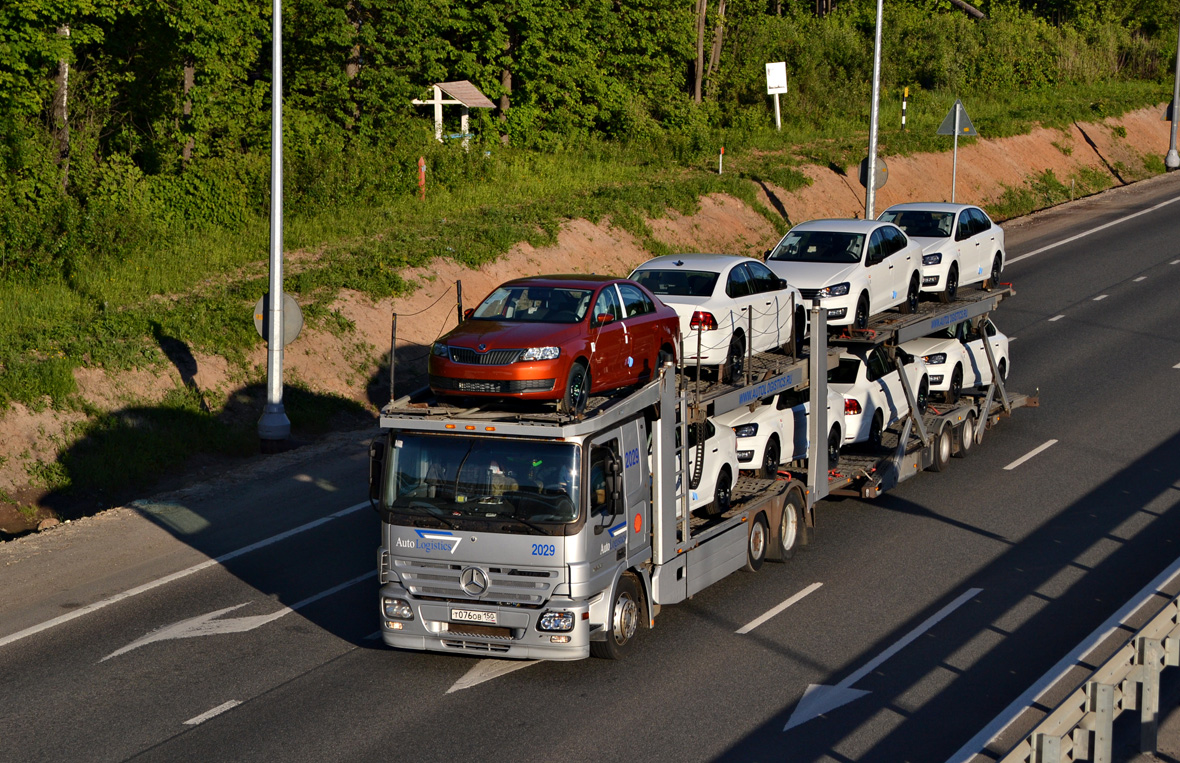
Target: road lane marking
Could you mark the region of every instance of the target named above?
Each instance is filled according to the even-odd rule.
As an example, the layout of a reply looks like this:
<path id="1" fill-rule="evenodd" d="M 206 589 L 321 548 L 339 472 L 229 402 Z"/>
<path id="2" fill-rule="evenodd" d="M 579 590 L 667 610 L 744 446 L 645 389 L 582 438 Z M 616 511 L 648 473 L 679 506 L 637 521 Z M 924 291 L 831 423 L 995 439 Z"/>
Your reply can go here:
<path id="1" fill-rule="evenodd" d="M 1047 672 L 948 759 L 946 763 L 965 763 L 980 753 L 1006 730 L 1046 689 L 1055 684 L 1070 671 L 1097 646 L 1105 641 L 1134 612 L 1158 592 L 1170 587 L 1176 576 L 1180 574 L 1180 559 L 1177 559 L 1172 565 L 1144 587 L 1136 596 L 1126 603 Z"/>
<path id="2" fill-rule="evenodd" d="M 1110 295 L 1104 294 L 1093 298 L 1093 301 L 1100 301 L 1108 297 Z"/>
<path id="3" fill-rule="evenodd" d="M 1140 282 L 1146 280 L 1147 276 L 1141 276 L 1132 280 L 1135 282 Z"/>
<path id="4" fill-rule="evenodd" d="M 539 663 L 541 660 L 503 660 L 487 659 L 482 660 L 451 686 L 446 693 L 448 694 L 475 686 L 482 683 Z"/>
<path id="5" fill-rule="evenodd" d="M 0 648 L 7 645 L 94 612 L 116 603 L 135 596 L 260 549 L 302 533 L 370 506 L 369 502 L 365 501 L 322 518 L 283 532 L 215 558 L 127 590 L 102 600 L 4 637 L 0 639 Z"/>
<path id="6" fill-rule="evenodd" d="M 295 611 L 347 588 L 376 576 L 378 571 L 373 570 L 270 614 L 235 618 L 219 619 L 222 615 L 247 605 L 247 602 L 193 617 L 155 630 L 103 658 L 100 663 L 151 643 L 168 640 L 246 632 L 260 627 Z"/>
<path id="7" fill-rule="evenodd" d="M 1036 255 L 1074 241 L 1156 210 L 1180 200 L 1179 196 L 1160 203 L 1154 206 L 1126 216 L 1059 241 L 1028 253 L 1008 259 L 1006 264 L 1010 264 Z"/>
<path id="8" fill-rule="evenodd" d="M 1178 259 L 1170 262 L 1169 264 L 1172 265 L 1180 264 L 1180 259 Z"/>
<path id="9" fill-rule="evenodd" d="M 184 724 L 194 726 L 223 713 L 241 704 L 241 702 L 236 700 L 230 700 L 206 712 L 184 722 Z"/>
<path id="10" fill-rule="evenodd" d="M 1065 317 L 1064 314 L 1059 314 L 1047 320 L 1050 322 L 1055 322 Z"/>
<path id="11" fill-rule="evenodd" d="M 776 616 L 805 597 L 821 587 L 822 583 L 816 582 L 807 587 L 752 621 L 736 631 L 737 634 L 742 635 L 749 633 L 757 627 Z"/>
<path id="12" fill-rule="evenodd" d="M 1004 470 L 1013 470 L 1027 461 L 1050 447 L 1059 441 L 1055 439 L 1051 439 L 1033 450 L 1004 467 Z"/>
<path id="13" fill-rule="evenodd" d="M 1173 369 L 1180 369 L 1180 363 L 1179 363 L 1175 365 L 1174 364 Z"/>
<path id="14" fill-rule="evenodd" d="M 875 658 L 834 686 L 810 684 L 783 729 L 785 732 L 814 718 L 827 713 L 871 692 L 851 688 L 853 684 L 876 670 L 879 666 L 911 643 L 972 598 L 982 592 L 982 588 L 971 588 L 923 622 Z"/>

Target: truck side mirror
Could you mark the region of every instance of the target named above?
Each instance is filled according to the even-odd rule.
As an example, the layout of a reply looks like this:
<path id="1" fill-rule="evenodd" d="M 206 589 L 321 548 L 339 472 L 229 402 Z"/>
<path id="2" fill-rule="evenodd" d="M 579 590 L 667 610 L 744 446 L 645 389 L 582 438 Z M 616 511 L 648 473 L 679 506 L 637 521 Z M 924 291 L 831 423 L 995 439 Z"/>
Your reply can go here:
<path id="1" fill-rule="evenodd" d="M 379 510 L 378 505 L 381 497 L 382 481 L 385 462 L 386 442 L 385 438 L 376 438 L 370 443 L 369 450 L 369 499 L 372 506 L 375 510 Z"/>

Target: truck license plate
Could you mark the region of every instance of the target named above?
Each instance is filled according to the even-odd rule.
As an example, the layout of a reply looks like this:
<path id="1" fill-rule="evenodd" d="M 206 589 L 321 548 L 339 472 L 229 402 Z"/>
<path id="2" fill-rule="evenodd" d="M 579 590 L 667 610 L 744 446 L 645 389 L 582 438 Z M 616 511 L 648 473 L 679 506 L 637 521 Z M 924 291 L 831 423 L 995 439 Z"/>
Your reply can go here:
<path id="1" fill-rule="evenodd" d="M 457 621 L 480 623 L 493 624 L 497 623 L 497 612 L 467 610 L 459 609 L 451 609 L 451 619 Z"/>

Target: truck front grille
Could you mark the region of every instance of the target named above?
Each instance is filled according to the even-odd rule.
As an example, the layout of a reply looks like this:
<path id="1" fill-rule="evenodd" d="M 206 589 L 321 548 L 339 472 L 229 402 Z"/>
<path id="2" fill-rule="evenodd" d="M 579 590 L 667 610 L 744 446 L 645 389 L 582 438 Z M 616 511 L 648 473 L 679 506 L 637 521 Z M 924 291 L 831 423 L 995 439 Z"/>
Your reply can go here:
<path id="1" fill-rule="evenodd" d="M 538 607 L 547 602 L 560 579 L 560 571 L 535 568 L 486 567 L 490 584 L 487 592 L 480 598 L 469 597 L 461 587 L 461 573 L 468 565 L 413 559 L 394 560 L 394 568 L 403 584 L 414 596 L 466 603 L 477 601 L 487 604 L 502 604 L 514 606 Z"/>

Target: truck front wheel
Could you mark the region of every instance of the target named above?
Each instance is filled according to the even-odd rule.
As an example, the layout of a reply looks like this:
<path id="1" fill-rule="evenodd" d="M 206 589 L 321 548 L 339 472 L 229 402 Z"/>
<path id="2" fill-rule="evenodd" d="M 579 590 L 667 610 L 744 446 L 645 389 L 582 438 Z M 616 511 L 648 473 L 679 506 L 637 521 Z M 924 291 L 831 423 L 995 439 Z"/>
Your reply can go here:
<path id="1" fill-rule="evenodd" d="M 638 584 L 633 575 L 628 573 L 623 575 L 616 587 L 611 607 L 610 618 L 607 624 L 607 639 L 602 642 L 590 642 L 590 648 L 592 656 L 605 659 L 618 660 L 626 655 L 643 622 L 643 614 Z"/>

